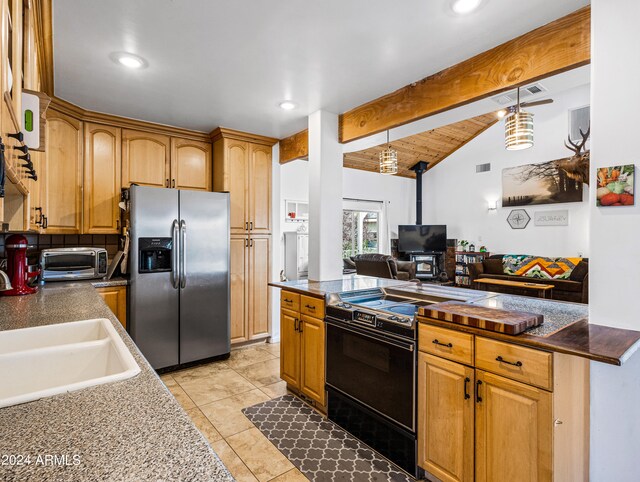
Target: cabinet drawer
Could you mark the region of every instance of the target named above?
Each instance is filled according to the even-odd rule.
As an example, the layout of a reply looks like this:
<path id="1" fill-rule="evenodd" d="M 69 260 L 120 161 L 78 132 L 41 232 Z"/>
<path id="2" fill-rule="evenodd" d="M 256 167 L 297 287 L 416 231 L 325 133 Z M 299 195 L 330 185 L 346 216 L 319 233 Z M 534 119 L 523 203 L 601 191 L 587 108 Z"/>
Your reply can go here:
<path id="1" fill-rule="evenodd" d="M 481 369 L 548 390 L 552 390 L 552 353 L 511 344 L 476 336 L 476 367 Z"/>
<path id="2" fill-rule="evenodd" d="M 419 326 L 419 350 L 425 352 L 465 364 L 469 365 L 473 365 L 474 357 L 474 350 L 473 335 L 452 330 L 420 323 Z"/>
<path id="3" fill-rule="evenodd" d="M 317 298 L 310 297 L 302 295 L 300 300 L 301 302 L 300 310 L 302 314 L 304 314 L 320 319 L 324 319 L 324 300 Z"/>
<path id="4" fill-rule="evenodd" d="M 283 290 L 281 293 L 281 309 L 287 309 L 292 311 L 299 312 L 300 310 L 300 295 L 292 292 Z"/>

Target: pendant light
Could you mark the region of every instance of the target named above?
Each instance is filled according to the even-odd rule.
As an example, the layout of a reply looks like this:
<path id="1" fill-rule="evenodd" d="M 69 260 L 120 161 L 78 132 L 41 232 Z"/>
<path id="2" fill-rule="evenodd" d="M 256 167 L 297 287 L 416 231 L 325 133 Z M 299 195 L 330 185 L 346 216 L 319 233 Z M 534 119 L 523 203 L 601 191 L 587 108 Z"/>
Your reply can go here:
<path id="1" fill-rule="evenodd" d="M 505 118 L 505 146 L 507 150 L 521 150 L 529 148 L 534 145 L 533 130 L 533 114 L 524 111 L 520 109 L 520 96 L 518 87 L 517 92 L 517 104 Z"/>
<path id="2" fill-rule="evenodd" d="M 379 168 L 381 174 L 390 175 L 397 174 L 398 170 L 397 151 L 391 147 L 389 140 L 389 130 L 387 130 L 387 148 L 381 151 L 379 155 Z"/>

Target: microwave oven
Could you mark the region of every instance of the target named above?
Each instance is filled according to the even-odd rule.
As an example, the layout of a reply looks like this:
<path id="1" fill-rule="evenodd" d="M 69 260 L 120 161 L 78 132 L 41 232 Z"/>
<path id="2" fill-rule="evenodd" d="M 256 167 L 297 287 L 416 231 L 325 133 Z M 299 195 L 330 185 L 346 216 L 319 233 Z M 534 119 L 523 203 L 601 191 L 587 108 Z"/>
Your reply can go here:
<path id="1" fill-rule="evenodd" d="M 108 258 L 107 251 L 103 248 L 74 247 L 72 248 L 55 248 L 42 250 L 40 257 L 41 277 L 42 281 L 71 280 L 94 279 L 106 276 L 108 267 Z"/>

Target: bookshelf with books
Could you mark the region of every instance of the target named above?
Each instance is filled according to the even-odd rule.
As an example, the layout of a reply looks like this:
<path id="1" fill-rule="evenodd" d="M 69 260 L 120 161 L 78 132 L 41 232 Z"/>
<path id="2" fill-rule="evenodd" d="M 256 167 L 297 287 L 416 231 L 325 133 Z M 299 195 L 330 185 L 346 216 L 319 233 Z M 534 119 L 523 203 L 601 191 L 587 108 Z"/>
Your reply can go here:
<path id="1" fill-rule="evenodd" d="M 459 287 L 471 287 L 471 283 L 468 266 L 473 263 L 481 262 L 486 258 L 490 256 L 489 252 L 456 251 L 455 258 L 455 285 Z"/>

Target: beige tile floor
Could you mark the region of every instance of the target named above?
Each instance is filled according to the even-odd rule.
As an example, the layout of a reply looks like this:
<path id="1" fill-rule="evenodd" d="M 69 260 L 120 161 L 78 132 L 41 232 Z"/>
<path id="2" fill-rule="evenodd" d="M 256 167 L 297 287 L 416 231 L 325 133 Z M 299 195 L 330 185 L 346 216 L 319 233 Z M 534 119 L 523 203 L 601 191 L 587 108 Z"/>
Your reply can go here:
<path id="1" fill-rule="evenodd" d="M 242 482 L 296 482 L 309 480 L 298 470 L 242 413 L 241 409 L 286 394 L 286 383 L 279 378 L 279 344 L 261 344 L 250 347 L 233 350 L 229 359 L 162 375 L 162 380 L 191 418 L 193 422 L 203 434 L 237 481 Z"/>

